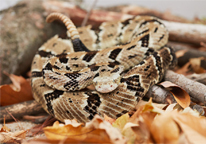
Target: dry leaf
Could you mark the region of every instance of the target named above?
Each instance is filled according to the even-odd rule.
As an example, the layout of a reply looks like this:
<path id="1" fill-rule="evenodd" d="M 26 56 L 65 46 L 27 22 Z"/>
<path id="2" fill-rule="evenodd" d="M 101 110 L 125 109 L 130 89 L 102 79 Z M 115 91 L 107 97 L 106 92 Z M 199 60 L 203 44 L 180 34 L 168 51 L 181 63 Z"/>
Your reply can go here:
<path id="1" fill-rule="evenodd" d="M 8 85 L 4 85 L 0 86 L 0 94 L 1 98 L 0 105 L 2 106 L 11 105 L 17 103 L 23 102 L 26 101 L 31 100 L 33 99 L 32 92 L 30 84 L 30 82 L 25 79 L 24 78 L 20 76 L 16 76 L 11 74 L 11 75 L 8 76 L 12 79 L 13 84 Z"/>
<path id="2" fill-rule="evenodd" d="M 150 98 L 149 102 L 145 104 L 143 108 L 143 112 L 151 111 L 152 112 L 160 114 L 165 112 L 160 108 L 157 107 L 157 105 L 156 107 L 154 103 L 152 103 L 152 98 Z"/>
<path id="3" fill-rule="evenodd" d="M 20 130 L 22 131 L 13 132 L 15 133 L 11 132 L 0 132 L 0 142 L 5 143 L 13 143 L 17 141 L 19 141 L 25 138 L 26 136 L 26 131 L 24 130 Z"/>
<path id="4" fill-rule="evenodd" d="M 129 116 L 127 112 L 126 114 L 123 115 L 117 119 L 116 120 L 112 125 L 112 126 L 117 128 L 121 130 L 122 131 L 125 125 L 128 121 L 129 120 Z"/>
<path id="5" fill-rule="evenodd" d="M 176 52 L 175 53 L 176 57 L 178 58 L 184 55 L 188 50 L 186 49 L 184 50 L 180 50 Z"/>
<path id="6" fill-rule="evenodd" d="M 106 131 L 106 132 L 109 136 L 111 141 L 115 143 L 124 143 L 125 141 L 125 140 L 121 134 L 119 130 L 113 127 L 112 126 L 109 122 L 103 120 L 100 116 L 96 115 L 93 119 L 93 120 L 87 123 L 86 122 L 86 127 L 91 128 L 98 129 L 96 130 L 101 129 Z"/>
<path id="7" fill-rule="evenodd" d="M 177 72 L 175 73 L 186 75 L 192 74 L 191 65 L 190 61 L 189 63 L 188 61 L 185 65 L 180 68 L 174 71 Z"/>
<path id="8" fill-rule="evenodd" d="M 175 71 L 176 73 L 186 75 L 194 73 L 199 73 L 197 74 L 204 73 L 206 72 L 206 66 L 203 64 L 206 63 L 206 58 L 204 57 L 200 57 L 198 58 L 192 58 L 183 66 Z"/>
<path id="9" fill-rule="evenodd" d="M 201 73 L 205 73 L 206 71 L 206 67 L 202 66 L 204 65 L 200 63 L 205 63 L 206 62 L 206 58 L 204 57 L 200 57 L 198 58 L 193 58 L 189 60 L 189 61 L 194 72 L 198 74 Z"/>
<path id="10" fill-rule="evenodd" d="M 138 127 L 138 125 L 130 122 L 126 123 L 126 124 L 122 131 L 122 135 L 126 137 L 127 139 L 127 143 L 129 144 L 131 144 L 135 143 L 136 139 L 136 135 L 134 131 L 133 132 L 132 127 Z"/>
<path id="11" fill-rule="evenodd" d="M 63 120 L 65 121 L 65 125 L 72 125 L 74 127 L 83 126 L 85 124 L 81 123 L 78 123 L 76 119 L 71 120 L 67 119 L 68 120 Z"/>
<path id="12" fill-rule="evenodd" d="M 178 104 L 184 108 L 189 107 L 191 101 L 190 98 L 189 94 L 184 90 L 177 85 L 175 85 L 175 84 L 168 81 L 163 81 L 165 82 L 159 83 L 166 88 L 169 88 L 170 91 L 173 95 Z"/>
<path id="13" fill-rule="evenodd" d="M 198 143 L 198 144 L 202 143 L 206 143 L 206 118 L 204 117 L 197 117 L 187 113 L 188 114 L 180 113 L 174 113 L 172 116 L 176 123 L 180 126 L 182 130 L 185 134 L 190 143 Z"/>
<path id="14" fill-rule="evenodd" d="M 150 142 L 149 139 L 150 135 L 149 130 L 146 123 L 147 123 L 144 118 L 145 116 L 140 115 L 137 117 L 136 118 L 134 122 L 130 122 L 126 123 L 122 131 L 122 133 L 127 139 L 127 143 L 132 143 L 130 144 L 137 143 L 146 143 Z M 135 119 L 133 118 L 130 120 L 128 121 L 132 121 Z M 152 118 L 150 117 L 151 119 L 149 120 L 152 120 Z M 148 112 L 146 115 L 149 114 Z M 153 115 L 149 115 L 151 116 Z"/>
<path id="15" fill-rule="evenodd" d="M 180 132 L 178 126 L 172 118 L 171 114 L 169 113 L 165 113 L 161 115 L 157 115 L 152 124 L 150 129 L 151 131 L 152 136 L 154 139 L 156 144 L 157 143 L 177 143 L 179 138 Z"/>
<path id="16" fill-rule="evenodd" d="M 180 111 L 181 110 L 185 110 L 177 103 L 172 103 L 174 104 L 170 104 L 165 110 L 165 112 L 170 112 L 175 110 Z"/>
<path id="17" fill-rule="evenodd" d="M 149 127 L 151 127 L 151 124 L 153 120 L 157 114 L 161 114 L 165 112 L 161 109 L 157 107 L 156 107 L 154 103 L 152 103 L 152 99 L 150 99 L 150 101 L 144 105 L 143 105 L 133 114 L 131 118 L 129 118 L 129 122 L 127 123 L 123 129 L 123 130 L 122 134 L 129 139 L 128 142 L 131 143 L 135 143 L 133 142 L 140 143 L 152 143 L 153 141 L 151 137 L 150 136 L 150 132 Z"/>
<path id="18" fill-rule="evenodd" d="M 4 123 L 2 128 L 1 128 L 0 132 L 10 132 L 10 129 L 6 126 L 5 121 L 5 116 L 4 118 Z"/>
<path id="19" fill-rule="evenodd" d="M 177 111 L 175 108 L 179 106 L 181 108 L 179 104 L 175 104 L 169 105 L 165 111 L 157 107 L 159 105 L 152 103 L 152 99 L 147 103 L 140 106 L 137 110 L 130 118 L 128 114 L 125 114 L 118 118 L 113 124 L 113 126 L 108 122 L 102 118 L 96 115 L 93 120 L 85 124 L 85 125 L 74 120 L 66 120 L 65 123 L 67 124 L 59 124 L 59 122 L 54 122 L 53 126 L 44 128 L 45 134 L 48 139 L 39 139 L 31 141 L 26 141 L 29 143 L 87 143 L 115 143 L 119 144 L 124 143 L 132 144 L 137 143 L 196 143 L 203 143 L 205 139 L 206 123 L 206 118 L 200 117 L 193 109 L 187 108 L 181 111 Z"/>
<path id="20" fill-rule="evenodd" d="M 86 134 L 92 131 L 94 129 L 85 129 L 85 128 L 81 126 L 83 125 L 75 126 L 74 126 L 71 124 L 66 125 L 60 124 L 59 123 L 57 120 L 53 125 L 54 126 L 49 126 L 44 128 L 44 132 L 48 139 L 57 140 L 61 140 L 66 138 L 67 137 L 73 137 Z"/>
<path id="21" fill-rule="evenodd" d="M 182 112 L 183 113 L 188 113 L 194 116 L 195 116 L 199 117 L 200 115 L 200 113 L 196 110 L 194 110 L 189 107 L 185 108 Z"/>
<path id="22" fill-rule="evenodd" d="M 108 115 L 104 114 L 104 120 L 110 123 L 111 124 L 113 124 L 116 120 L 107 116 Z"/>
<path id="23" fill-rule="evenodd" d="M 71 142 L 69 141 L 76 142 L 85 142 L 90 143 L 94 142 L 99 143 L 112 143 L 110 142 L 117 143 L 124 143 L 125 141 L 122 136 L 120 132 L 109 123 L 98 116 L 96 115 L 93 120 L 85 124 L 87 125 L 83 126 L 83 124 L 77 124 L 76 122 L 72 121 L 67 125 L 61 125 L 57 122 L 55 122 L 53 126 L 44 128 L 45 135 L 46 135 L 48 139 L 53 140 L 63 140 L 66 142 Z"/>

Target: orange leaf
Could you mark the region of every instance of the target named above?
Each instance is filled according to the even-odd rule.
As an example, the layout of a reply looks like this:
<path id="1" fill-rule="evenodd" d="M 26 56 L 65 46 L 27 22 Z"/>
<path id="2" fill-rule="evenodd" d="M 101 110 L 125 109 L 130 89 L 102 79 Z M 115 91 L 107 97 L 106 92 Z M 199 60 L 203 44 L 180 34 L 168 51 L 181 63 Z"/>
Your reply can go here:
<path id="1" fill-rule="evenodd" d="M 172 118 L 171 113 L 165 113 L 161 115 L 157 115 L 152 124 L 150 129 L 153 137 L 155 141 L 155 143 L 177 143 L 179 138 L 180 132 L 178 126 Z"/>
<path id="2" fill-rule="evenodd" d="M 176 52 L 175 53 L 176 57 L 178 58 L 184 55 L 188 50 L 186 49 L 184 50 L 180 50 Z"/>
<path id="3" fill-rule="evenodd" d="M 206 59 L 206 58 L 202 57 L 198 57 L 200 58 L 193 58 L 188 61 L 191 63 L 191 66 L 194 72 L 199 74 L 200 73 L 205 73 L 206 72 L 206 68 L 203 68 L 201 65 L 201 63 L 205 63 Z"/>
<path id="4" fill-rule="evenodd" d="M 66 140 L 69 140 L 70 140 L 78 142 L 85 142 L 89 143 L 93 142 L 100 143 L 109 143 L 119 141 L 125 141 L 122 136 L 120 132 L 116 129 L 109 123 L 98 116 L 96 115 L 93 120 L 87 123 L 86 124 L 84 128 L 82 125 L 83 124 L 79 124 L 73 121 L 70 121 L 70 124 L 66 125 L 60 124 L 57 122 L 55 122 L 53 126 L 44 128 L 45 135 L 46 135 L 48 139 L 53 140 L 65 140 L 67 141 L 65 142 L 70 142 Z"/>
<path id="5" fill-rule="evenodd" d="M 177 85 L 168 81 L 164 81 L 166 82 L 159 83 L 166 88 L 169 88 L 170 91 L 173 95 L 178 104 L 184 108 L 188 107 L 189 106 L 191 101 L 190 98 L 189 94 L 184 90 Z"/>
<path id="6" fill-rule="evenodd" d="M 197 117 L 187 113 L 183 114 L 177 113 L 175 114 L 172 115 L 172 116 L 176 123 L 180 126 L 182 130 L 185 134 L 187 138 L 190 142 L 191 143 L 205 143 L 206 141 L 206 118 L 204 117 Z"/>
<path id="7" fill-rule="evenodd" d="M 113 124 L 116 120 L 110 117 L 105 114 L 104 115 L 104 120 L 110 123 L 111 124 Z"/>
<path id="8" fill-rule="evenodd" d="M 0 105 L 2 106 L 11 105 L 17 103 L 23 102 L 26 101 L 31 100 L 33 99 L 32 92 L 31 88 L 30 83 L 29 81 L 20 76 L 16 76 L 11 74 L 12 75 L 9 75 L 13 83 L 13 84 L 8 85 L 4 85 L 0 86 L 0 94 L 1 98 Z"/>

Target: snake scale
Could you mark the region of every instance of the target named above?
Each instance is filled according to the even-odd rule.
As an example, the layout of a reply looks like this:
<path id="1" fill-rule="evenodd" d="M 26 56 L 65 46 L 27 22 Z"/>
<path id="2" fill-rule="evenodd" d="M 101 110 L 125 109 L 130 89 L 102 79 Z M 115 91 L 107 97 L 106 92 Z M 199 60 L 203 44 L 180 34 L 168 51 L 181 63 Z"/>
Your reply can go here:
<path id="1" fill-rule="evenodd" d="M 40 47 L 33 60 L 31 69 L 32 73 L 32 89 L 35 100 L 41 104 L 48 113 L 61 121 L 65 119 L 76 119 L 80 122 L 86 122 L 92 119 L 96 113 L 101 116 L 105 114 L 112 118 L 116 118 L 134 109 L 137 104 L 146 93 L 151 86 L 159 82 L 163 78 L 165 70 L 176 65 L 176 58 L 172 48 L 166 46 L 168 39 L 168 31 L 159 19 L 149 16 L 136 16 L 125 21 L 107 22 L 102 23 L 98 29 L 94 31 L 90 26 L 82 27 L 77 29 L 69 18 L 59 13 L 52 13 L 47 18 L 47 22 L 51 22 L 55 20 L 59 20 L 63 22 L 67 28 L 67 39 L 64 46 L 53 42 L 54 37 Z M 92 84 L 95 86 L 96 90 L 89 90 L 85 87 Z"/>

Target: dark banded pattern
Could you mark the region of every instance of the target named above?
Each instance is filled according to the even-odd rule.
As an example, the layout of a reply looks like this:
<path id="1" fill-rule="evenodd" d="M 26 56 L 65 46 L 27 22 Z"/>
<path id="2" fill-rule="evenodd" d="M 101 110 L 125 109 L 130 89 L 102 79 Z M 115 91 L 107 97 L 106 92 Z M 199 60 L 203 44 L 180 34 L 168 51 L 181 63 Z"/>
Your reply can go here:
<path id="1" fill-rule="evenodd" d="M 165 70 L 169 67 L 173 67 L 176 63 L 175 55 L 172 49 L 165 46 L 168 38 L 168 33 L 165 27 L 157 18 L 145 16 L 139 16 L 131 18 L 122 22 L 113 22 L 103 23 L 96 32 L 92 30 L 90 26 L 84 28 L 80 28 L 82 32 L 78 32 L 73 24 L 67 17 L 55 13 L 48 18 L 52 21 L 56 19 L 64 20 L 72 38 L 66 41 L 56 37 L 51 39 L 42 46 L 36 54 L 32 63 L 32 86 L 34 97 L 43 107 L 49 113 L 61 121 L 65 119 L 76 119 L 80 122 L 86 122 L 90 120 L 97 114 L 101 116 L 107 115 L 112 118 L 116 118 L 134 109 L 137 104 L 146 93 L 151 86 L 162 80 Z M 102 83 L 107 79 L 119 84 L 109 92 L 102 93 L 95 90 L 89 90 L 85 88 L 93 82 L 95 89 L 98 77 Z M 106 81 L 106 89 L 111 86 L 112 87 L 111 83 Z"/>

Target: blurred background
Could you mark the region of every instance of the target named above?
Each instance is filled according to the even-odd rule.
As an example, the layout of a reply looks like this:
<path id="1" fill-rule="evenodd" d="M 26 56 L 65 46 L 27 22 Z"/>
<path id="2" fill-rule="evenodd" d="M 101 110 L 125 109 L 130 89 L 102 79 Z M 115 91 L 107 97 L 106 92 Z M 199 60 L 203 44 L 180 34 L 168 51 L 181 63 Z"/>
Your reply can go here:
<path id="1" fill-rule="evenodd" d="M 149 8 L 158 10 L 159 11 L 170 11 L 172 14 L 182 16 L 189 19 L 192 19 L 196 16 L 200 18 L 206 17 L 206 0 L 98 0 L 96 4 L 96 7 L 105 7 L 118 5 L 125 4 L 132 4 Z M 21 0 L 0 0 L 0 10 L 2 10 L 14 5 L 15 4 Z M 85 9 L 89 9 L 92 4 L 93 4 L 94 0 L 83 0 L 85 4 Z M 72 0 L 74 1 L 76 0 Z"/>

